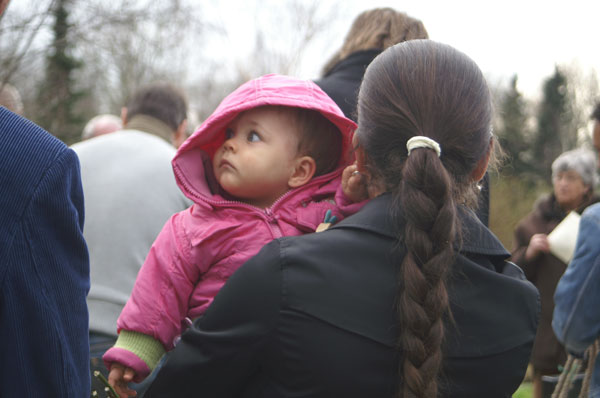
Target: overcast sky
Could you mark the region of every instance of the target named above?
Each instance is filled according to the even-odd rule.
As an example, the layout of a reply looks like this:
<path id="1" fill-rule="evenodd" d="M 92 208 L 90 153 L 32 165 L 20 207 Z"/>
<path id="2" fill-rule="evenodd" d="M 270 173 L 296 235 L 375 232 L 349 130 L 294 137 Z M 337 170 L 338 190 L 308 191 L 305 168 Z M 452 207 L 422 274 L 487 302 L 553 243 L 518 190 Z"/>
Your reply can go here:
<path id="1" fill-rule="evenodd" d="M 431 39 L 449 44 L 464 52 L 476 61 L 492 84 L 507 82 L 514 73 L 519 75 L 519 89 L 532 99 L 539 95 L 542 80 L 553 74 L 555 65 L 577 65 L 585 75 L 600 70 L 600 51 L 597 39 L 600 35 L 600 0 L 369 0 L 295 0 L 302 4 L 318 4 L 323 11 L 334 13 L 328 32 L 321 32 L 302 59 L 297 75 L 306 79 L 317 78 L 323 65 L 340 46 L 354 18 L 361 12 L 371 8 L 387 6 L 406 13 L 423 21 Z M 289 6 L 289 1 L 273 0 L 184 0 L 198 6 L 203 19 L 211 23 L 215 34 L 200 37 L 202 48 L 208 48 L 209 56 L 225 64 L 252 61 L 242 55 L 253 47 L 257 23 L 264 32 L 271 32 L 263 39 L 277 43 L 280 48 L 285 47 L 290 38 L 285 33 L 292 30 L 285 18 L 278 17 L 290 12 L 282 9 Z M 12 0 L 10 9 L 38 0 Z"/>
<path id="2" fill-rule="evenodd" d="M 421 19 L 424 23 L 432 39 L 448 43 L 463 51 L 472 57 L 486 74 L 495 77 L 509 76 L 515 73 L 519 75 L 521 89 L 530 94 L 538 90 L 542 79 L 553 73 L 555 64 L 579 63 L 584 71 L 600 68 L 600 52 L 597 41 L 600 31 L 600 0 L 508 0 L 498 1 L 482 0 L 478 1 L 466 0 L 440 1 L 434 0 L 405 0 L 401 2 L 382 1 L 376 3 L 394 7 L 401 4 L 408 14 Z"/>
<path id="3" fill-rule="evenodd" d="M 339 47 L 354 17 L 366 9 L 383 6 L 395 8 L 423 21 L 429 33 L 431 39 L 447 43 L 466 53 L 475 60 L 489 79 L 495 81 L 507 81 L 514 73 L 519 75 L 519 88 L 527 95 L 535 98 L 539 93 L 541 81 L 552 74 L 556 64 L 562 65 L 577 63 L 585 74 L 600 67 L 600 50 L 596 39 L 600 32 L 600 0 L 509 0 L 496 1 L 484 0 L 426 0 L 374 1 L 344 0 L 336 22 L 332 26 L 326 43 L 320 43 L 298 73 L 306 78 L 316 77 L 329 55 Z M 253 37 L 249 32 L 251 26 L 248 15 L 252 13 L 268 12 L 263 1 L 254 3 L 246 1 L 222 0 L 212 4 L 219 4 L 218 18 L 227 28 L 232 42 L 241 43 Z M 323 5 L 331 0 L 322 0 Z"/>

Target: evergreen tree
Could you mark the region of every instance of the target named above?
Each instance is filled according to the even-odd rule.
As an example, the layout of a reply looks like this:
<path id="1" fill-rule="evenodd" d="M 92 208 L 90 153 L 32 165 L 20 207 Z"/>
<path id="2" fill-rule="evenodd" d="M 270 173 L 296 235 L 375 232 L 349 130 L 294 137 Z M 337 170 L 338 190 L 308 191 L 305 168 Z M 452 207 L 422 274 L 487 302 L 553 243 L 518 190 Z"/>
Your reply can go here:
<path id="1" fill-rule="evenodd" d="M 533 145 L 533 155 L 534 165 L 537 166 L 538 173 L 549 181 L 551 176 L 551 165 L 555 158 L 563 152 L 571 148 L 567 147 L 568 143 L 572 141 L 565 138 L 569 135 L 574 133 L 569 131 L 569 119 L 567 89 L 567 81 L 565 76 L 557 66 L 553 75 L 544 81 L 543 86 L 543 97 L 539 107 L 537 118 L 537 129 Z"/>
<path id="2" fill-rule="evenodd" d="M 531 161 L 532 155 L 531 147 L 529 144 L 530 135 L 527 129 L 527 121 L 526 104 L 522 94 L 518 91 L 517 86 L 518 77 L 515 74 L 511 80 L 509 88 L 502 95 L 500 101 L 500 125 L 497 129 L 497 135 L 503 149 L 507 156 L 506 164 L 503 171 L 512 175 L 526 175 L 532 172 Z"/>
<path id="3" fill-rule="evenodd" d="M 82 62 L 72 55 L 72 46 L 69 33 L 70 25 L 68 21 L 69 13 L 68 9 L 72 0 L 57 0 L 52 12 L 54 18 L 53 29 L 53 39 L 50 51 L 46 61 L 45 79 L 40 88 L 35 121 L 67 144 L 71 144 L 78 141 L 83 127 L 89 116 L 93 115 L 94 111 L 82 112 L 77 105 L 86 96 L 85 91 L 75 89 L 74 73 L 82 66 Z"/>

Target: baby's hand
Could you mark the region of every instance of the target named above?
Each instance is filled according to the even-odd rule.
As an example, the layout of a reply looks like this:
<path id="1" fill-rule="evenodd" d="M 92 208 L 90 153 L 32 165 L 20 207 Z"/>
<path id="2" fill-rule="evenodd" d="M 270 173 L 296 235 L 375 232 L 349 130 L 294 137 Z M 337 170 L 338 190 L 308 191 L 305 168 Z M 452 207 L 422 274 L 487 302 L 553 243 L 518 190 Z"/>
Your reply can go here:
<path id="1" fill-rule="evenodd" d="M 342 176 L 342 188 L 345 195 L 350 201 L 355 202 L 359 202 L 368 198 L 368 194 L 366 182 L 364 177 L 359 173 L 355 164 L 345 167 Z"/>
<path id="2" fill-rule="evenodd" d="M 128 383 L 132 381 L 135 376 L 135 372 L 132 368 L 126 367 L 119 363 L 114 362 L 111 365 L 109 374 L 108 379 L 109 383 L 115 390 L 119 394 L 120 398 L 127 398 L 131 396 L 136 396 L 137 392 L 133 390 L 128 387 Z"/>

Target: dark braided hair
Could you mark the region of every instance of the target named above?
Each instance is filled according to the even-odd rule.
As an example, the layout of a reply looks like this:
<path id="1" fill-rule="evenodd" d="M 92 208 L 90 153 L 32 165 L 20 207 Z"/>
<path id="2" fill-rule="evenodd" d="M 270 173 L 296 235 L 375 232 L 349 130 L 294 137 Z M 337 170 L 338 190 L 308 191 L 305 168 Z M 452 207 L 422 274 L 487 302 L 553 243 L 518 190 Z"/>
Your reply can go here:
<path id="1" fill-rule="evenodd" d="M 489 90 L 481 71 L 470 58 L 449 46 L 427 40 L 415 40 L 396 45 L 383 52 L 368 67 L 361 86 L 358 104 L 358 144 L 366 154 L 366 169 L 372 183 L 393 196 L 390 218 L 396 228 L 397 240 L 393 258 L 397 259 L 398 279 L 397 312 L 399 329 L 398 346 L 400 353 L 398 397 L 438 397 L 438 376 L 441 370 L 445 322 L 450 318 L 446 280 L 455 257 L 455 246 L 460 243 L 460 227 L 457 216 L 457 203 L 464 203 L 474 185 L 471 176 L 479 161 L 485 157 L 490 149 L 492 108 Z M 436 141 L 441 146 L 441 157 L 432 149 L 424 148 L 413 149 L 409 157 L 406 142 L 414 136 L 426 136 Z"/>

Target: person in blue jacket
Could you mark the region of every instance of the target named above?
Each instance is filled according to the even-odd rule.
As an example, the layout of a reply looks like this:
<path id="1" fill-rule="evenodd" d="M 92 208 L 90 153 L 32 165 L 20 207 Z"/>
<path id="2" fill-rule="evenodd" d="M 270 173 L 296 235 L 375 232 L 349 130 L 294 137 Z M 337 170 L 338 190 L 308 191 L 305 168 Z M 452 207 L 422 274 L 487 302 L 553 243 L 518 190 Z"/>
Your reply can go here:
<path id="1" fill-rule="evenodd" d="M 62 397 L 82 398 L 90 395 L 87 295 L 89 288 L 89 264 L 87 248 L 82 234 L 83 222 L 83 196 L 77 155 L 63 143 L 30 121 L 0 106 L 0 397 Z M 0 0 L 0 12 L 6 3 Z"/>
<path id="2" fill-rule="evenodd" d="M 582 355 L 588 346 L 600 337 L 600 263 L 600 202 L 587 208 L 583 213 L 581 218 L 575 252 L 572 261 L 557 285 L 554 297 L 555 303 L 552 324 L 553 329 L 559 341 L 563 343 L 568 351 L 578 356 Z M 600 397 L 600 363 L 597 359 L 593 371 L 589 397 L 595 398 Z"/>

